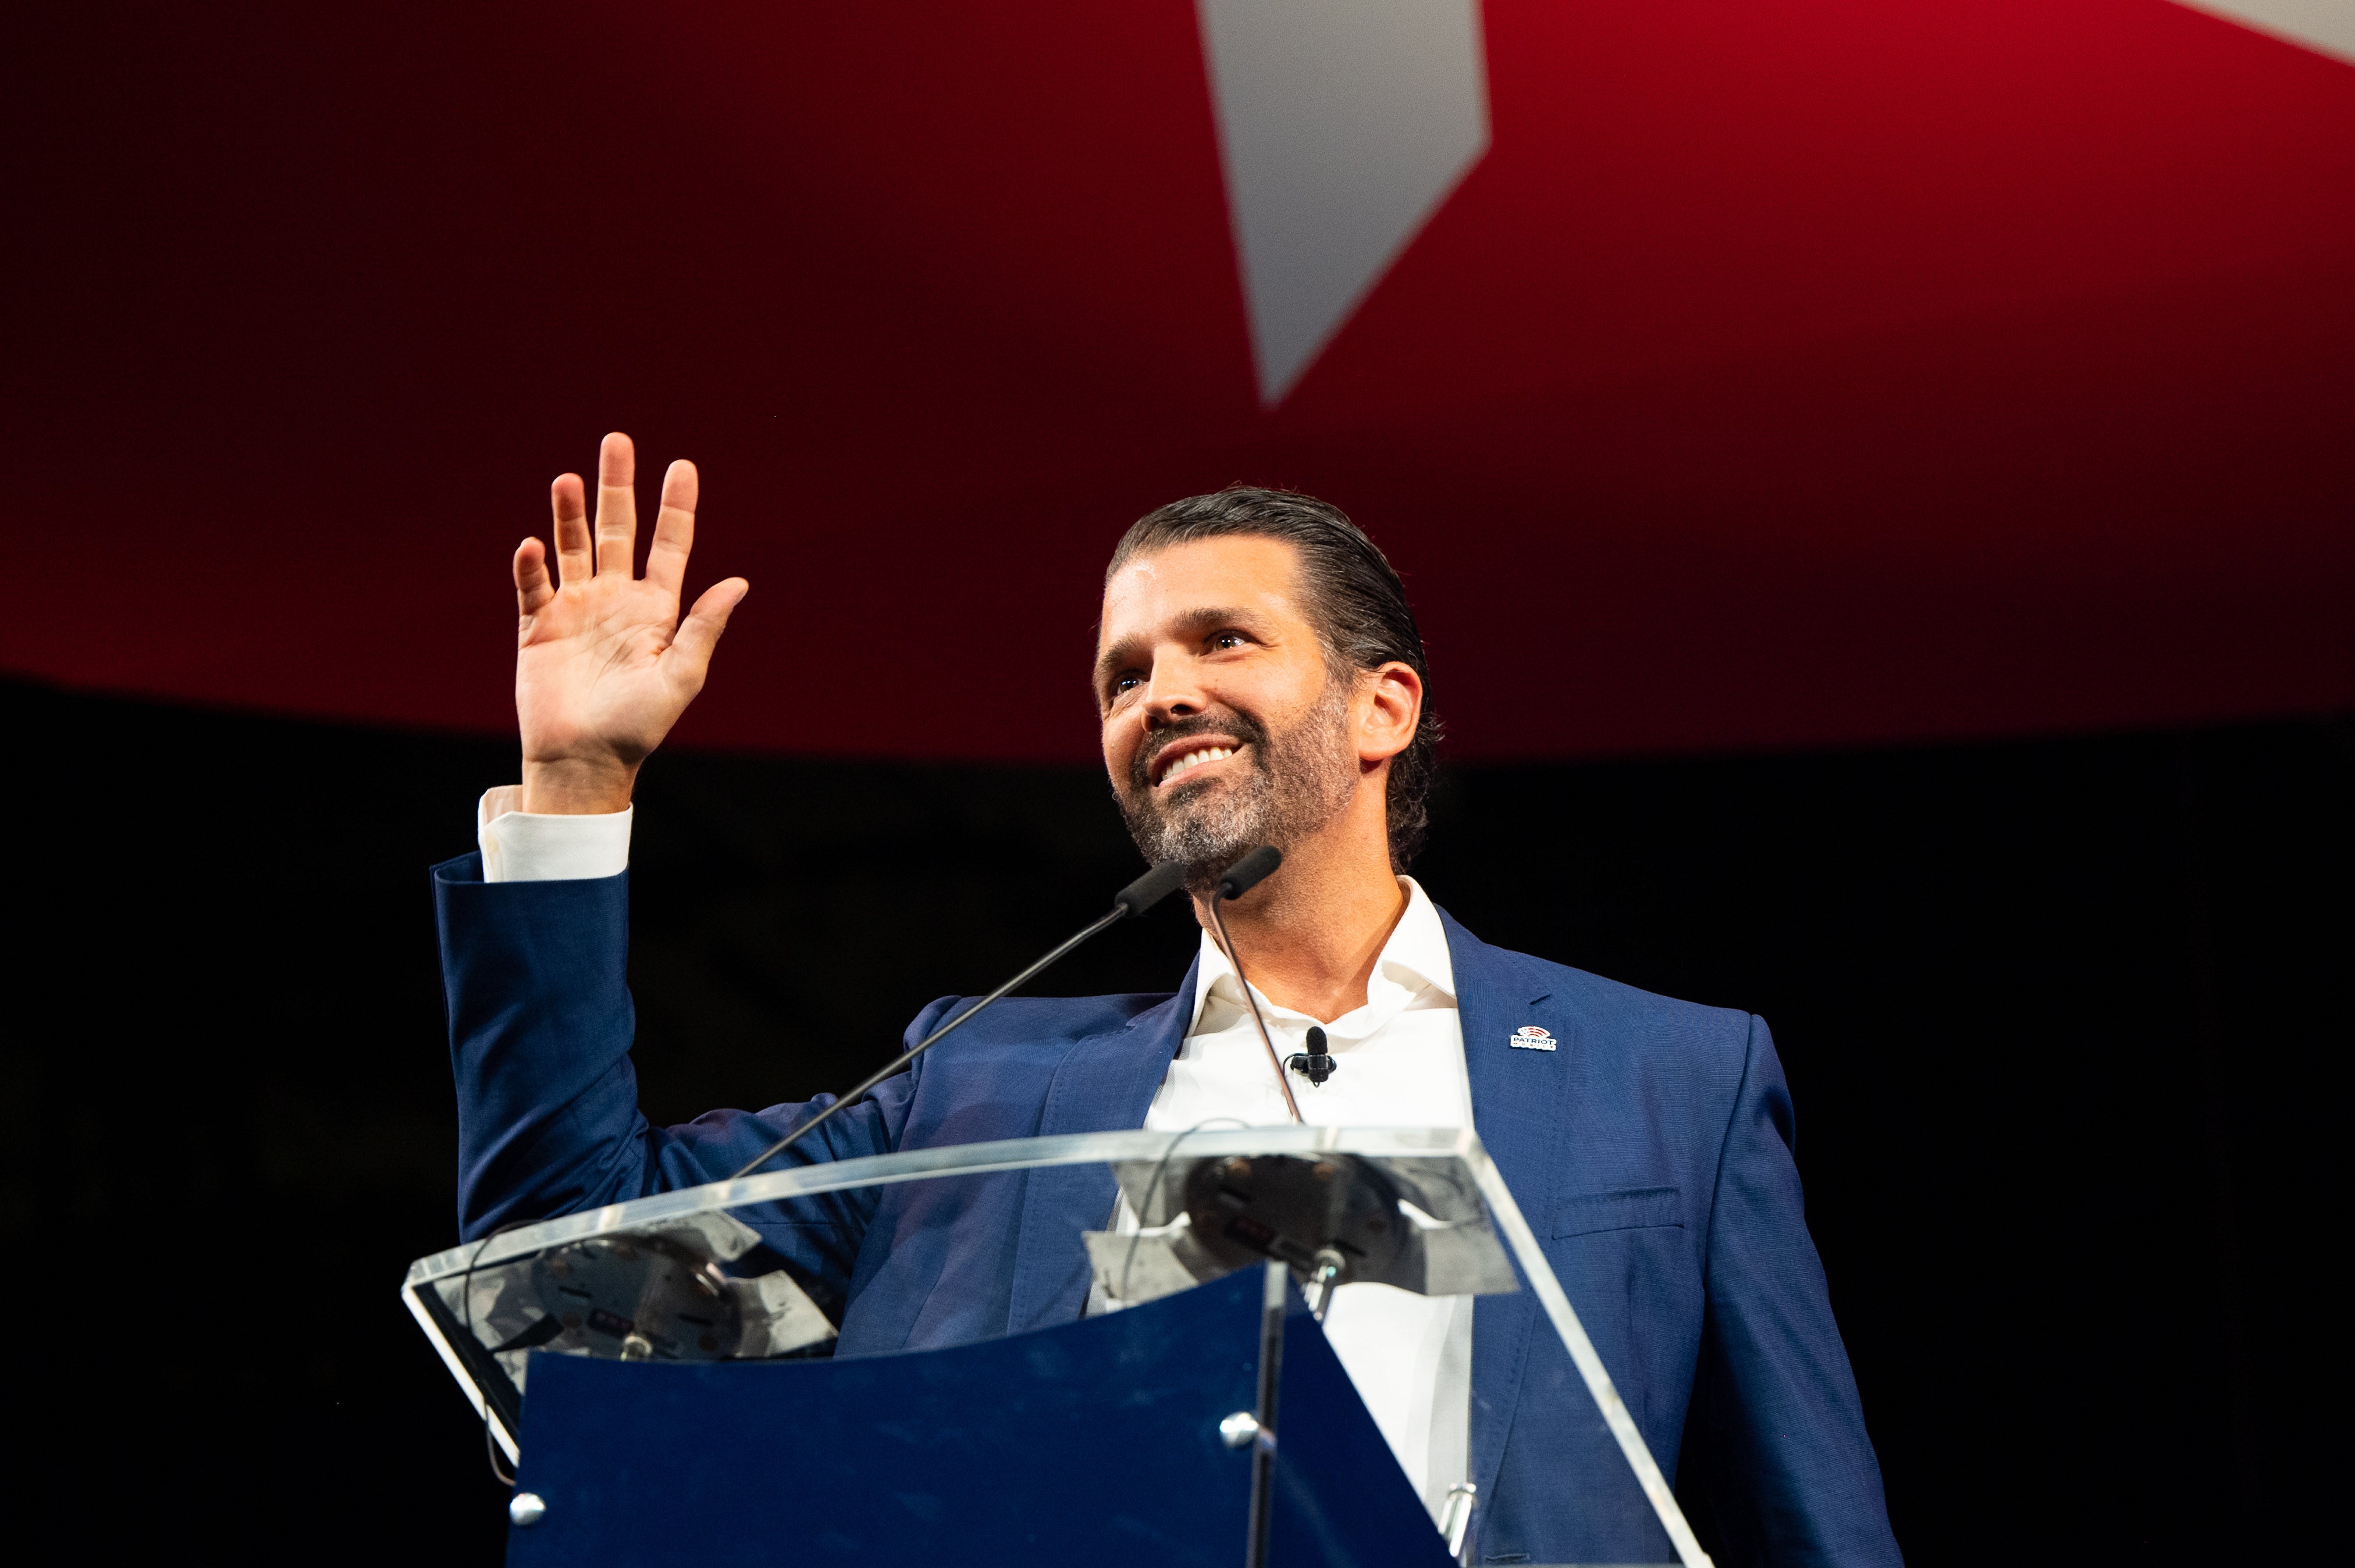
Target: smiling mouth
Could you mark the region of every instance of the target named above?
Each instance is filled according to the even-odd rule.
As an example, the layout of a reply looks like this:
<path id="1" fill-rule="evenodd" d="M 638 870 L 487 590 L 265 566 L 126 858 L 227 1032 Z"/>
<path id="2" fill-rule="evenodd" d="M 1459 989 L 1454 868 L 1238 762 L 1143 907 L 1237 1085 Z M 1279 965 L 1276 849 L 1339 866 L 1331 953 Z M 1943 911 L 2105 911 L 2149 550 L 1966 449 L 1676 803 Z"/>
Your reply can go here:
<path id="1" fill-rule="evenodd" d="M 1161 767 L 1156 788 L 1166 788 L 1199 768 L 1236 755 L 1242 747 L 1220 744 L 1192 747 L 1178 752 L 1175 758 Z"/>

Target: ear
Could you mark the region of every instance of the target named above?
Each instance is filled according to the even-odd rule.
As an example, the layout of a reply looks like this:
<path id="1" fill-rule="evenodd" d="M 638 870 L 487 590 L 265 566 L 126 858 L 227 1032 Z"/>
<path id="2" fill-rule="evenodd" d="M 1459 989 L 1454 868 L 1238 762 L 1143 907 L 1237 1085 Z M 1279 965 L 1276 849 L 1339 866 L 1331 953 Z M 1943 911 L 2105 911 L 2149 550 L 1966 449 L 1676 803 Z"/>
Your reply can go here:
<path id="1" fill-rule="evenodd" d="M 1361 767 L 1373 768 L 1403 751 L 1412 742 L 1418 727 L 1423 698 L 1423 680 L 1410 665 L 1395 661 L 1359 674 L 1353 715 L 1354 741 Z"/>

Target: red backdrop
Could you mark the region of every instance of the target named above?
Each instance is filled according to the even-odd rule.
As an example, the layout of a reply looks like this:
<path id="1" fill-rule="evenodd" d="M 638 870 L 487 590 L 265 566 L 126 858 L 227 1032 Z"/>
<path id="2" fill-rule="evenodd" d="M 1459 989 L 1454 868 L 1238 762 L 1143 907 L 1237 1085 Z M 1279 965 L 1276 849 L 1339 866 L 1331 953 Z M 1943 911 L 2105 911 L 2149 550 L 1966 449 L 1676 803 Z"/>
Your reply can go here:
<path id="1" fill-rule="evenodd" d="M 1093 754 L 1084 678 L 1101 560 L 1124 524 L 1154 503 L 1237 479 L 1302 486 L 1351 508 L 1409 576 L 1459 756 L 1831 743 L 2175 721 L 2355 706 L 2355 68 L 2163 1 L 1488 0 L 1492 148 L 1278 408 L 1256 398 L 1201 48 L 1184 0 L 898 6 L 25 7 L 9 23 L 8 584 L 0 665 L 50 681 L 401 724 L 501 729 L 510 723 L 508 551 L 545 524 L 545 482 L 625 428 L 649 469 L 687 454 L 706 476 L 697 580 L 742 571 L 755 585 L 682 739 L 830 753 L 1060 759 Z"/>

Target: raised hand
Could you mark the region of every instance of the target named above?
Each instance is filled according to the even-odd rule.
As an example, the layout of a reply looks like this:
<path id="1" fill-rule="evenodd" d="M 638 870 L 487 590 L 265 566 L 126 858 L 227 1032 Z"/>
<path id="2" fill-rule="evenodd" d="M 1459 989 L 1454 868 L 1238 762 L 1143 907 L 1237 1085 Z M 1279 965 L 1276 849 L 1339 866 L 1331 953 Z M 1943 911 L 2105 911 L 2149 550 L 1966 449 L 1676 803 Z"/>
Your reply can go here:
<path id="1" fill-rule="evenodd" d="M 559 587 L 539 538 L 527 538 L 512 563 L 519 609 L 517 700 L 523 752 L 523 810 L 560 814 L 618 811 L 627 807 L 637 769 L 698 694 L 730 614 L 749 590 L 747 580 L 733 577 L 709 588 L 682 623 L 678 607 L 692 540 L 698 477 L 692 462 L 675 461 L 665 475 L 659 512 L 643 579 L 634 576 L 634 449 L 630 438 L 616 431 L 601 444 L 595 533 L 589 528 L 581 476 L 564 473 L 550 487 Z"/>

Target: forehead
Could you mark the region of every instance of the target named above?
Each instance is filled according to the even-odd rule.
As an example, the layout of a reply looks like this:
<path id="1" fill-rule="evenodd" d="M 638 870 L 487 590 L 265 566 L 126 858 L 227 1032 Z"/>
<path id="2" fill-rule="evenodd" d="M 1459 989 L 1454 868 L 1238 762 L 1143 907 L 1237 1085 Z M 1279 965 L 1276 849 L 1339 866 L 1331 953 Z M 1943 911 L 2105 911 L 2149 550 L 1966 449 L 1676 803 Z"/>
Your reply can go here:
<path id="1" fill-rule="evenodd" d="M 1233 609 L 1282 618 L 1296 618 L 1297 549 L 1290 542 L 1257 535 L 1237 535 L 1190 541 L 1137 556 L 1125 563 L 1106 581 L 1099 646 L 1182 630 L 1187 622 L 1211 609 Z"/>

